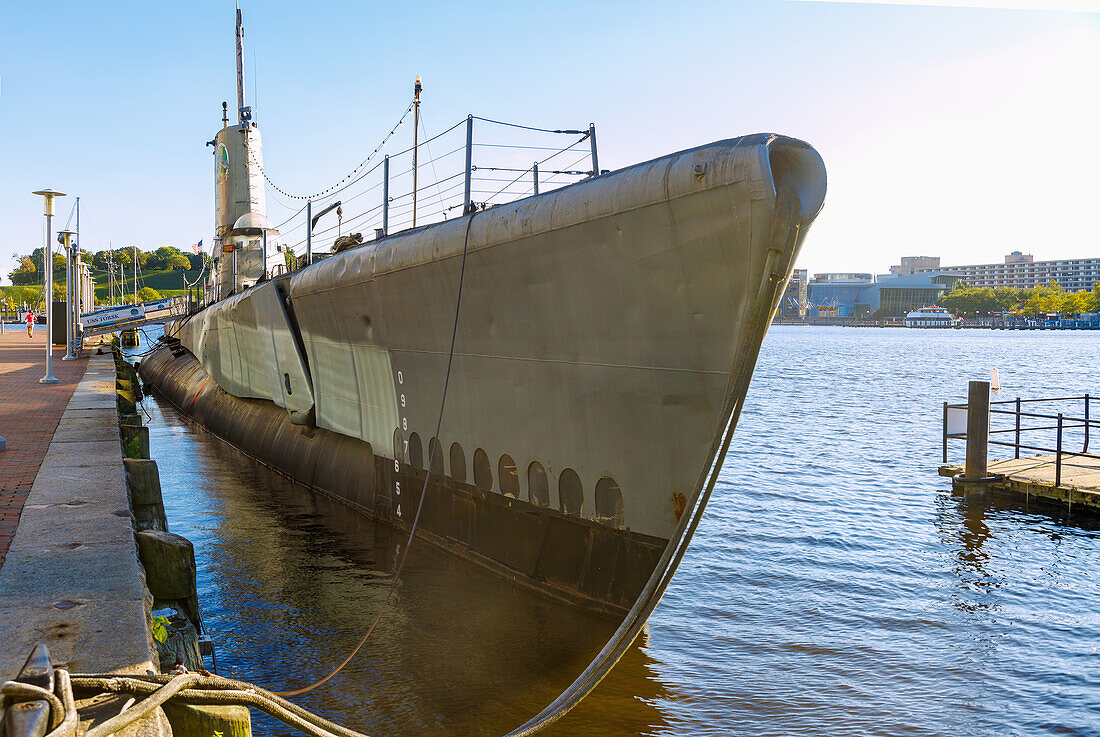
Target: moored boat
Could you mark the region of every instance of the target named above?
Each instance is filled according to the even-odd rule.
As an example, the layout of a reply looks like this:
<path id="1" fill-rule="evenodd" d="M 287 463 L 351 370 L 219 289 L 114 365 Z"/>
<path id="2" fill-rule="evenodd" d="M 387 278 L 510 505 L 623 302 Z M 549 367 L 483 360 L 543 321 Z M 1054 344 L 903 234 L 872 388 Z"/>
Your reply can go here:
<path id="1" fill-rule="evenodd" d="M 689 537 L 729 441 L 763 339 L 809 226 L 822 205 L 826 183 L 823 162 L 809 144 L 766 133 L 719 141 L 605 174 L 597 170 L 578 183 L 482 210 L 467 200 L 462 217 L 380 236 L 288 274 L 278 235 L 263 210 L 262 159 L 258 131 L 242 105 L 238 125 L 224 123 L 215 140 L 216 233 L 222 248 L 216 302 L 167 326 L 168 343 L 141 362 L 141 375 L 183 411 L 244 451 L 311 487 L 344 500 L 359 510 L 406 530 L 415 523 L 419 537 L 533 589 L 586 608 L 624 614 L 667 560 L 668 543 Z"/>
<path id="2" fill-rule="evenodd" d="M 961 318 L 954 316 L 945 308 L 936 306 L 920 307 L 908 313 L 905 317 L 905 326 L 912 328 L 953 328 L 961 325 Z"/>

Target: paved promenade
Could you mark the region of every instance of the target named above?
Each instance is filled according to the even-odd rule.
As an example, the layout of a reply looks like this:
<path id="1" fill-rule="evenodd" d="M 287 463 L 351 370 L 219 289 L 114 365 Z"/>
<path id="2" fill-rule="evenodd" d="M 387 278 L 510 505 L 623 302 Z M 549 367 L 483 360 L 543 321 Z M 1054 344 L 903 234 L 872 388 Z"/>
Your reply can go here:
<path id="1" fill-rule="evenodd" d="M 37 382 L 44 374 L 45 330 L 37 327 L 33 341 L 27 338 L 26 330 L 8 327 L 6 334 L 0 336 L 0 437 L 6 438 L 7 450 L 0 452 L 0 566 L 2 566 L 26 500 L 62 415 L 77 385 L 85 373 L 88 360 L 62 361 L 64 349 L 54 349 L 53 372 L 60 383 L 56 385 L 42 385 Z"/>
<path id="2" fill-rule="evenodd" d="M 0 574 L 0 680 L 13 677 L 35 643 L 46 643 L 55 663 L 64 664 L 75 672 L 146 673 L 157 659 L 148 624 L 152 600 L 138 559 L 120 442 L 115 390 L 115 366 L 111 355 L 90 356 L 84 377 L 75 389 L 65 389 L 70 398 L 53 432 L 45 456 L 34 461 L 41 468 L 32 484 Z"/>

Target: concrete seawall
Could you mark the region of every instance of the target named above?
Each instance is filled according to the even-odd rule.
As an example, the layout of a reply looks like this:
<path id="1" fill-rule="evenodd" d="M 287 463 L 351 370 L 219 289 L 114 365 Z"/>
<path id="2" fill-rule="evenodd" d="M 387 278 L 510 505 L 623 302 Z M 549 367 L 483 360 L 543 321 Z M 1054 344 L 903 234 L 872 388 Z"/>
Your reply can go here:
<path id="1" fill-rule="evenodd" d="M 111 355 L 94 356 L 63 414 L 30 491 L 0 574 L 0 679 L 12 679 L 35 644 L 46 643 L 54 663 L 75 672 L 144 673 L 157 670 L 155 648 L 150 636 L 149 613 L 152 602 L 138 558 L 121 450 L 115 389 L 116 371 Z"/>

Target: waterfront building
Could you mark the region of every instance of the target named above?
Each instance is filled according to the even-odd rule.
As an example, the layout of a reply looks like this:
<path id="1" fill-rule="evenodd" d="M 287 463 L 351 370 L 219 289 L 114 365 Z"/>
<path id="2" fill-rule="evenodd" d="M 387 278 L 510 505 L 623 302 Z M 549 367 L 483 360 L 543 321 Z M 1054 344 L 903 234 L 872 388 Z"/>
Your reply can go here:
<path id="1" fill-rule="evenodd" d="M 1028 289 L 1054 281 L 1068 291 L 1088 290 L 1100 281 L 1100 258 L 1089 258 L 1036 261 L 1033 255 L 1015 251 L 1006 255 L 1003 263 L 950 266 L 939 266 L 936 258 L 937 265 L 931 267 L 914 263 L 921 259 L 930 259 L 934 257 L 903 257 L 900 265 L 891 267 L 891 274 L 899 273 L 907 268 L 907 262 L 912 263 L 916 273 L 939 273 L 956 275 L 972 287 L 1010 287 L 1018 289 Z"/>
<path id="2" fill-rule="evenodd" d="M 877 279 L 870 273 L 838 273 L 816 274 L 809 284 L 809 315 L 819 317 L 902 317 L 913 310 L 934 304 L 962 278 L 956 275 L 937 272 L 908 274 L 901 276 L 892 274 L 880 275 Z"/>
<path id="3" fill-rule="evenodd" d="M 941 297 L 953 288 L 955 284 L 962 280 L 958 275 L 941 272 L 929 272 L 900 276 L 880 277 L 875 286 L 877 292 L 874 309 L 883 317 L 900 317 L 919 308 L 936 304 Z"/>
<path id="4" fill-rule="evenodd" d="M 874 277 L 872 273 L 852 272 L 842 273 L 817 273 L 808 282 L 808 299 L 812 316 L 847 317 L 855 317 L 870 313 L 874 308 L 867 303 L 864 294 L 874 283 Z"/>

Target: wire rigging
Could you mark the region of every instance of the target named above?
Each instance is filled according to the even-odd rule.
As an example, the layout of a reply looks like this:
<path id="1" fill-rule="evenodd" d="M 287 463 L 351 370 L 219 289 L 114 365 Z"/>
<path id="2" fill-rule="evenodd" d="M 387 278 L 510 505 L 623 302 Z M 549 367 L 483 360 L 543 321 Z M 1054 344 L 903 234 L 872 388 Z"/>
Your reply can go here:
<path id="1" fill-rule="evenodd" d="M 327 188 L 311 194 L 303 195 L 296 195 L 286 191 L 276 185 L 269 176 L 263 166 L 255 157 L 245 138 L 245 143 L 249 157 L 260 170 L 268 184 L 276 191 L 286 197 L 296 200 L 311 200 L 329 194 L 333 194 L 352 178 L 375 157 L 404 123 L 406 118 L 413 108 L 411 101 L 398 122 L 377 146 L 373 149 L 369 155 L 337 183 Z"/>
<path id="2" fill-rule="evenodd" d="M 420 120 L 418 133 L 425 138 L 418 143 L 386 156 L 390 163 L 421 148 L 429 158 L 416 167 L 422 171 L 430 166 L 433 181 L 417 187 L 417 194 L 434 195 L 432 204 L 418 212 L 417 221 L 427 223 L 447 219 L 455 209 L 466 209 L 462 177 L 467 174 L 472 182 L 505 185 L 499 189 L 470 188 L 469 195 L 487 196 L 479 207 L 498 204 L 505 193 L 513 197 L 527 197 L 536 189 L 552 189 L 568 182 L 570 177 L 592 176 L 593 172 L 575 167 L 588 156 L 583 155 L 567 167 L 540 170 L 538 184 L 526 186 L 523 192 L 516 188 L 524 176 L 591 138 L 591 129 L 553 129 L 514 123 L 473 115 L 461 119 L 435 135 L 427 136 L 426 121 Z M 415 106 L 415 100 L 404 111 L 398 121 L 379 145 L 345 177 L 331 187 L 309 195 L 294 195 L 275 185 L 253 155 L 253 160 L 261 170 L 276 203 L 290 211 L 294 204 L 283 204 L 285 198 L 308 201 L 275 226 L 279 230 L 289 226 L 282 239 L 285 248 L 294 255 L 312 237 L 316 253 L 323 253 L 343 227 L 365 229 L 389 222 L 387 235 L 406 229 L 411 223 L 413 191 L 388 195 L 388 201 L 367 208 L 318 231 L 310 231 L 310 224 L 300 219 L 309 201 L 316 203 L 328 200 L 340 193 L 343 207 L 377 191 L 388 181 L 382 177 L 369 186 L 356 187 L 386 162 L 380 159 L 368 166 L 391 140 Z M 510 160 L 517 157 L 503 152 L 544 151 L 549 153 L 532 166 L 520 169 L 506 160 L 498 166 L 488 165 L 499 162 L 488 161 L 483 166 L 471 165 L 469 173 L 461 164 L 457 173 L 440 176 L 440 162 L 468 148 L 464 140 L 437 157 L 433 155 L 432 144 L 473 120 L 505 128 L 555 135 L 577 135 L 579 139 L 564 147 L 485 141 L 471 144 L 492 160 L 490 152 L 499 151 Z M 391 194 L 394 181 L 403 181 L 414 170 L 409 166 L 398 172 L 389 172 L 388 179 Z M 517 174 L 515 178 L 472 176 L 478 171 Z"/>

